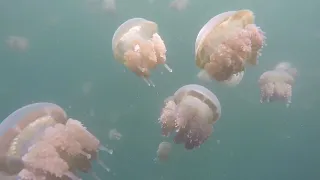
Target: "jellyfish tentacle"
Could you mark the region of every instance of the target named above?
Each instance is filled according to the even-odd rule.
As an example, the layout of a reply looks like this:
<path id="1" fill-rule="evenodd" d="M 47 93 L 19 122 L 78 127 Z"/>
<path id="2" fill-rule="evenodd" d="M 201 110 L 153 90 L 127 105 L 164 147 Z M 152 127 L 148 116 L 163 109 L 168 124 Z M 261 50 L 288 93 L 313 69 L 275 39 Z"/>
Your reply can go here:
<path id="1" fill-rule="evenodd" d="M 113 149 L 110 149 L 105 146 L 101 145 L 99 146 L 99 150 L 104 151 L 110 154 L 111 156 L 113 153 Z"/>

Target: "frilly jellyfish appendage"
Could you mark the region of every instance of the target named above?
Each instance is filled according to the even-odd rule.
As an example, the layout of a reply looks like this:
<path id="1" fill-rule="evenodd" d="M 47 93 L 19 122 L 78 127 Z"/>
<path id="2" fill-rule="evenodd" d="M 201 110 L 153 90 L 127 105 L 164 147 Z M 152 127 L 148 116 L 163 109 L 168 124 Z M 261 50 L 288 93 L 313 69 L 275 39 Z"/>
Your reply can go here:
<path id="1" fill-rule="evenodd" d="M 172 69 L 166 64 L 166 53 L 167 49 L 162 39 L 158 33 L 158 25 L 154 22 L 141 18 L 132 18 L 121 24 L 115 32 L 113 37 L 112 44 L 112 48 L 114 56 L 116 60 L 122 63 L 129 69 L 144 80 L 149 86 L 155 86 L 153 82 L 150 79 L 150 71 L 156 68 L 159 64 L 163 64 L 168 71 L 172 73 Z"/>
<path id="2" fill-rule="evenodd" d="M 167 99 L 161 113 L 160 120 L 163 134 L 166 136 L 175 131 L 176 133 L 174 140 L 176 144 L 184 143 L 186 149 L 192 149 L 201 145 L 211 134 L 213 130 L 213 124 L 220 118 L 221 114 L 221 108 L 220 103 L 216 96 L 210 91 L 204 87 L 196 84 L 190 84 L 182 87 L 175 92 L 174 96 Z"/>
<path id="3" fill-rule="evenodd" d="M 266 102 L 270 102 L 278 100 L 282 100 L 286 102 L 286 106 L 288 107 L 290 105 L 292 96 L 292 87 L 294 83 L 294 77 L 285 71 L 273 70 L 272 71 L 268 71 L 264 73 L 260 76 L 259 82 L 260 90 L 260 101 L 261 103 Z"/>
<path id="4" fill-rule="evenodd" d="M 240 71 L 242 72 L 239 72 L 235 74 L 234 74 L 227 80 L 223 81 L 223 83 L 230 87 L 234 87 L 238 85 L 242 80 L 244 75 L 244 71 Z"/>
<path id="5" fill-rule="evenodd" d="M 96 158 L 98 162 L 105 170 L 110 171 L 102 161 L 98 157 L 98 151 L 107 149 L 101 145 L 99 140 L 87 130 L 79 121 L 72 119 L 68 119 L 64 110 L 57 105 L 43 102 L 28 105 L 19 109 L 7 117 L 0 125 L 0 159 L 0 172 L 7 174 L 12 175 L 21 180 L 64 179 L 81 180 L 74 174 L 78 171 L 95 173 L 91 169 L 91 163 Z M 96 180 L 101 178 L 94 177 Z"/>
<path id="6" fill-rule="evenodd" d="M 265 43 L 265 39 L 264 32 L 254 24 L 254 14 L 249 10 L 240 10 L 238 11 L 231 11 L 222 13 L 214 17 L 204 25 L 198 34 L 195 45 L 196 63 L 199 68 L 204 69 L 209 74 L 211 78 L 220 81 L 228 81 L 232 76 L 244 71 L 246 63 L 254 65 L 258 64 L 258 57 L 262 48 Z"/>
<path id="7" fill-rule="evenodd" d="M 175 129 L 176 113 L 175 115 L 176 104 L 174 101 L 173 97 L 170 97 L 165 100 L 161 115 L 159 119 L 159 123 L 161 124 L 162 134 L 162 135 L 167 136 L 171 135 L 169 134 Z"/>

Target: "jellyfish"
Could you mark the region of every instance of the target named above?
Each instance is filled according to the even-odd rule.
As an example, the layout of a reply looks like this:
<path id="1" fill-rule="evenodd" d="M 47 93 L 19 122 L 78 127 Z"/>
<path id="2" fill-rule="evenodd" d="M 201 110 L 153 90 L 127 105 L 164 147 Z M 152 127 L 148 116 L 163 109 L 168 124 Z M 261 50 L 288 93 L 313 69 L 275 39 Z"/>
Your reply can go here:
<path id="1" fill-rule="evenodd" d="M 288 107 L 291 103 L 292 93 L 292 87 L 295 81 L 296 69 L 291 67 L 292 66 L 288 63 L 279 63 L 273 70 L 264 72 L 260 77 L 259 81 L 258 81 L 260 88 L 260 101 L 261 103 L 268 102 L 272 102 L 276 100 L 281 100 L 286 102 L 286 106 Z"/>
<path id="2" fill-rule="evenodd" d="M 160 143 L 158 147 L 157 154 L 157 158 L 154 160 L 166 161 L 169 157 L 169 156 L 171 149 L 171 143 L 163 141 L 163 142 Z"/>
<path id="3" fill-rule="evenodd" d="M 170 3 L 169 7 L 175 9 L 179 11 L 181 11 L 187 8 L 188 4 L 189 4 L 189 0 L 174 0 Z"/>
<path id="4" fill-rule="evenodd" d="M 227 81 L 240 74 L 245 71 L 245 64 L 258 65 L 258 58 L 261 54 L 261 50 L 265 43 L 265 36 L 263 31 L 259 27 L 254 24 L 254 14 L 249 10 L 240 10 L 238 11 L 231 11 L 222 13 L 209 20 L 202 28 L 198 34 L 195 44 L 196 64 L 200 69 L 208 74 L 210 78 L 220 82 Z"/>
<path id="5" fill-rule="evenodd" d="M 106 12 L 110 12 L 114 13 L 116 10 L 116 5 L 115 0 L 102 0 L 102 7 Z"/>
<path id="6" fill-rule="evenodd" d="M 111 129 L 109 132 L 109 139 L 112 140 L 120 140 L 122 138 L 122 134 L 117 131 L 117 129 Z"/>
<path id="7" fill-rule="evenodd" d="M 191 85 L 186 85 L 180 88 L 175 92 L 173 96 L 168 97 L 164 102 L 164 106 L 160 117 L 159 122 L 161 125 L 162 135 L 169 136 L 172 132 L 176 132 L 174 139 L 175 144 L 180 144 L 184 143 L 184 147 L 187 149 L 192 149 L 199 146 L 206 141 L 213 131 L 213 124 L 220 118 L 221 114 L 221 108 L 220 103 L 216 96 L 212 92 L 206 88 L 202 86 L 194 84 L 189 84 Z"/>
<path id="8" fill-rule="evenodd" d="M 79 171 L 86 173 L 91 173 L 96 180 L 101 180 L 91 169 L 93 160 L 96 160 L 105 170 L 110 171 L 98 156 L 100 151 L 106 151 L 107 148 L 102 145 L 99 140 L 84 127 L 80 121 L 68 118 L 65 112 L 62 108 L 55 104 L 43 102 L 26 105 L 17 110 L 7 117 L 0 125 L 0 174 L 15 177 L 20 180 L 57 180 L 61 179 L 81 180 L 76 174 Z"/>
<path id="9" fill-rule="evenodd" d="M 122 63 L 130 70 L 138 76 L 142 78 L 149 86 L 155 86 L 150 77 L 150 71 L 154 69 L 161 64 L 170 72 L 173 70 L 167 65 L 166 60 L 166 47 L 162 39 L 158 33 L 158 25 L 154 22 L 141 18 L 132 18 L 121 24 L 115 32 L 112 41 L 112 48 L 114 56 L 116 60 Z"/>
<path id="10" fill-rule="evenodd" d="M 25 51 L 27 50 L 29 46 L 29 42 L 27 38 L 18 36 L 9 36 L 6 41 L 6 44 L 11 48 L 15 50 L 20 51 L 20 52 Z"/>
<path id="11" fill-rule="evenodd" d="M 284 71 L 290 74 L 291 76 L 296 77 L 297 73 L 297 69 L 293 67 L 292 67 L 291 63 L 287 62 L 281 62 L 277 64 L 274 69 L 278 71 Z"/>

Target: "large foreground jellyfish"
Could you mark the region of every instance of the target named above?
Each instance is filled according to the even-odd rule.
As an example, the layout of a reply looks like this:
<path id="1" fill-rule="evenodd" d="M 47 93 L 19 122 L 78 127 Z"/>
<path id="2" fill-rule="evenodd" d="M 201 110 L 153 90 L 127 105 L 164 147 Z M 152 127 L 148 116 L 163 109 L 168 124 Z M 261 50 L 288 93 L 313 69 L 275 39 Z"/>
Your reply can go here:
<path id="1" fill-rule="evenodd" d="M 246 63 L 253 65 L 258 64 L 258 56 L 260 55 L 260 51 L 265 42 L 264 32 L 254 24 L 254 14 L 249 10 L 240 10 L 238 11 L 231 11 L 222 13 L 209 20 L 202 28 L 198 34 L 195 44 L 196 61 L 196 65 L 210 77 L 220 82 L 229 81 L 240 73 L 244 72 Z"/>
<path id="2" fill-rule="evenodd" d="M 112 41 L 112 49 L 116 60 L 122 63 L 129 69 L 144 80 L 149 86 L 155 86 L 150 77 L 150 70 L 155 69 L 159 64 L 163 64 L 168 71 L 172 73 L 172 69 L 166 64 L 166 47 L 162 39 L 158 33 L 158 25 L 154 22 L 141 18 L 132 18 L 121 24 L 115 32 Z"/>
<path id="3" fill-rule="evenodd" d="M 105 169 L 109 170 L 107 166 L 99 159 L 98 154 L 99 150 L 109 151 L 101 145 L 99 140 L 92 134 L 78 121 L 70 118 L 68 119 L 66 114 L 62 108 L 54 104 L 44 102 L 27 105 L 17 110 L 6 118 L 0 125 L 0 171 L 2 176 L 8 177 L 0 180 L 6 180 L 12 177 L 21 180 L 60 180 L 64 179 L 71 180 L 79 180 L 80 178 L 76 176 L 76 172 L 79 171 L 87 173 L 91 173 L 96 180 L 101 180 L 91 169 L 91 164 L 94 159 Z"/>
<path id="4" fill-rule="evenodd" d="M 264 72 L 260 77 L 259 81 L 260 91 L 260 101 L 261 103 L 266 102 L 271 102 L 277 100 L 281 100 L 286 102 L 287 107 L 289 106 L 291 102 L 292 92 L 292 87 L 295 81 L 297 70 L 291 66 L 291 64 L 287 62 L 282 62 L 277 65 L 273 70 Z"/>
<path id="5" fill-rule="evenodd" d="M 190 84 L 182 87 L 175 92 L 173 96 L 168 97 L 165 102 L 159 121 L 161 125 L 162 131 L 163 136 L 169 136 L 171 132 L 177 131 L 173 141 L 177 144 L 184 143 L 186 149 L 192 149 L 199 146 L 210 136 L 213 131 L 213 124 L 220 118 L 221 114 L 221 108 L 220 103 L 216 96 L 209 90 L 202 86 L 194 84 Z"/>

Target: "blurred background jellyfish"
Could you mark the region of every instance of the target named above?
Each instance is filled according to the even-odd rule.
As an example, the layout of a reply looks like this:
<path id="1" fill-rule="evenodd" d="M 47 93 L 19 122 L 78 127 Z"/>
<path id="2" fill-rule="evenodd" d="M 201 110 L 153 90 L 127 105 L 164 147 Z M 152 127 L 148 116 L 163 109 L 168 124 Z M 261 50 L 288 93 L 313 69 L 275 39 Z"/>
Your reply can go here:
<path id="1" fill-rule="evenodd" d="M 179 11 L 185 10 L 187 7 L 189 3 L 189 0 L 174 0 L 170 3 L 169 7 L 175 9 Z"/>
<path id="2" fill-rule="evenodd" d="M 155 69 L 159 64 L 163 64 L 168 71 L 172 73 L 172 69 L 166 64 L 166 47 L 163 41 L 158 33 L 158 25 L 154 22 L 141 18 L 134 18 L 128 20 L 119 26 L 115 32 L 112 41 L 112 47 L 115 59 L 125 65 L 129 69 L 144 80 L 149 86 L 155 86 L 150 77 L 150 70 Z"/>
<path id="3" fill-rule="evenodd" d="M 109 132 L 109 139 L 112 140 L 120 140 L 122 138 L 122 134 L 121 133 L 116 130 L 118 129 L 111 129 Z"/>
<path id="4" fill-rule="evenodd" d="M 0 125 L 0 170 L 2 175 L 7 176 L 14 176 L 18 179 L 23 180 L 55 180 L 64 179 L 79 180 L 80 178 L 76 176 L 76 172 L 79 171 L 87 173 L 91 173 L 96 180 L 101 180 L 91 169 L 91 164 L 94 159 L 105 169 L 109 172 L 109 169 L 99 158 L 98 154 L 99 150 L 107 151 L 108 149 L 101 145 L 99 140 L 84 127 L 81 122 L 67 117 L 65 111 L 60 107 L 54 104 L 42 102 L 28 105 L 17 110 L 7 117 Z"/>
<path id="5" fill-rule="evenodd" d="M 291 102 L 292 92 L 292 87 L 295 81 L 295 78 L 297 71 L 295 68 L 292 68 L 291 64 L 286 62 L 282 62 L 277 65 L 274 69 L 274 70 L 264 72 L 260 77 L 259 81 L 258 81 L 260 88 L 260 101 L 261 103 L 268 102 L 272 102 L 276 100 L 281 100 L 286 102 L 286 106 L 288 107 L 289 106 Z"/>
<path id="6" fill-rule="evenodd" d="M 184 143 L 185 149 L 192 149 L 199 146 L 206 141 L 213 131 L 213 124 L 220 118 L 221 114 L 221 108 L 220 103 L 216 96 L 212 92 L 206 88 L 202 86 L 194 84 L 189 84 L 191 85 L 186 85 L 180 88 L 175 92 L 173 96 L 166 98 L 159 121 L 161 125 L 162 131 L 163 136 L 169 136 L 171 132 L 176 132 L 174 139 L 174 143 L 179 144 Z"/>
<path id="7" fill-rule="evenodd" d="M 6 44 L 11 48 L 18 51 L 25 51 L 27 50 L 29 46 L 29 42 L 27 38 L 18 36 L 9 36 L 6 41 Z"/>
<path id="8" fill-rule="evenodd" d="M 102 0 L 102 6 L 103 10 L 107 11 L 105 12 L 110 12 L 114 13 L 116 10 L 116 5 L 115 0 Z"/>
<path id="9" fill-rule="evenodd" d="M 155 158 L 155 160 L 166 161 L 169 157 L 169 155 L 171 151 L 171 143 L 163 141 L 163 142 L 160 143 L 158 147 L 157 154 L 157 158 Z"/>
<path id="10" fill-rule="evenodd" d="M 229 81 L 239 73 L 243 73 L 245 68 L 246 63 L 253 65 L 258 64 L 258 58 L 261 54 L 260 52 L 265 42 L 264 32 L 254 24 L 254 14 L 249 10 L 240 10 L 238 11 L 231 11 L 222 13 L 214 17 L 207 22 L 198 33 L 195 44 L 196 64 L 201 70 L 206 72 L 210 78 L 214 79 L 220 82 L 225 81 Z"/>

